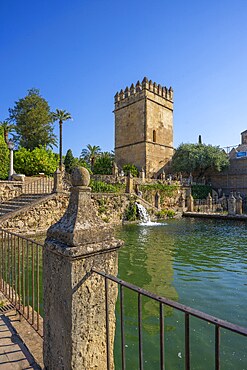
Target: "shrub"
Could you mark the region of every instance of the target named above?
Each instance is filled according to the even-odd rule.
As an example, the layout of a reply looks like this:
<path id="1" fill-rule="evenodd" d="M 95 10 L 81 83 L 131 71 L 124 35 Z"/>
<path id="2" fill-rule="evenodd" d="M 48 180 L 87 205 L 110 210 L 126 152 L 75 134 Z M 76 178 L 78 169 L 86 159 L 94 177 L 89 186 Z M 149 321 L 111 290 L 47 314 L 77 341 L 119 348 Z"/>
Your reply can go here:
<path id="1" fill-rule="evenodd" d="M 93 173 L 96 174 L 111 175 L 112 173 L 113 160 L 108 152 L 104 153 L 102 153 L 101 156 L 97 157 L 95 160 L 93 168 Z"/>
<path id="2" fill-rule="evenodd" d="M 124 219 L 127 221 L 136 221 L 138 219 L 138 215 L 136 203 L 132 201 L 131 201 L 125 211 L 124 215 Z"/>
<path id="3" fill-rule="evenodd" d="M 127 164 L 123 166 L 123 170 L 126 177 L 130 171 L 130 173 L 131 173 L 133 177 L 137 177 L 138 175 L 138 170 L 136 166 L 132 164 Z"/>
<path id="4" fill-rule="evenodd" d="M 109 184 L 102 181 L 96 181 L 91 179 L 90 186 L 91 187 L 93 192 L 105 192 L 114 193 L 121 192 L 124 190 L 125 186 L 122 184 Z"/>
<path id="5" fill-rule="evenodd" d="M 166 218 L 173 218 L 176 214 L 176 212 L 174 210 L 170 209 L 166 210 L 168 209 L 164 209 L 162 210 L 157 212 L 156 214 L 157 218 L 161 218 L 159 219 Z"/>
<path id="6" fill-rule="evenodd" d="M 174 196 L 179 188 L 179 186 L 175 185 L 167 185 L 159 183 L 154 183 L 156 184 L 142 185 L 141 184 L 140 189 L 143 193 L 146 189 L 148 191 L 152 191 L 153 190 L 162 192 L 162 195 L 165 196 L 170 197 Z"/>
<path id="7" fill-rule="evenodd" d="M 212 190 L 212 187 L 208 185 L 192 185 L 191 188 L 191 193 L 194 199 L 206 199 L 209 193 L 211 194 Z"/>
<path id="8" fill-rule="evenodd" d="M 0 127 L 0 179 L 4 180 L 8 178 L 9 162 L 9 152 L 6 142 L 5 144 L 3 129 L 4 128 Z"/>
<path id="9" fill-rule="evenodd" d="M 30 176 L 36 175 L 40 173 L 44 173 L 46 175 L 51 175 L 57 170 L 59 160 L 58 155 L 54 153 L 50 150 L 48 150 L 43 147 L 38 147 L 31 151 L 22 147 L 18 151 L 14 152 L 14 167 L 16 172 L 24 174 Z"/>

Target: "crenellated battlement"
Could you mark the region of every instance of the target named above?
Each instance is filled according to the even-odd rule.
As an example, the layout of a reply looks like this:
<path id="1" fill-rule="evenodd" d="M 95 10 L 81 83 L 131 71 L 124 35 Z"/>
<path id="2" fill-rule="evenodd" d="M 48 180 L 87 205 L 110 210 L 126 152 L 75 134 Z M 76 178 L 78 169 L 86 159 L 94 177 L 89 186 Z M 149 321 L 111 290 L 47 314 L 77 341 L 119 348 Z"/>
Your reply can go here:
<path id="1" fill-rule="evenodd" d="M 167 87 L 163 87 L 155 82 L 152 82 L 152 80 L 148 80 L 145 76 L 141 84 L 139 79 L 135 85 L 132 83 L 130 87 L 126 87 L 125 90 L 121 89 L 120 92 L 115 93 L 115 104 L 119 102 L 129 98 L 131 96 L 136 96 L 144 91 L 149 91 L 163 98 L 172 102 L 173 102 L 173 90 L 171 86 L 169 89 Z"/>

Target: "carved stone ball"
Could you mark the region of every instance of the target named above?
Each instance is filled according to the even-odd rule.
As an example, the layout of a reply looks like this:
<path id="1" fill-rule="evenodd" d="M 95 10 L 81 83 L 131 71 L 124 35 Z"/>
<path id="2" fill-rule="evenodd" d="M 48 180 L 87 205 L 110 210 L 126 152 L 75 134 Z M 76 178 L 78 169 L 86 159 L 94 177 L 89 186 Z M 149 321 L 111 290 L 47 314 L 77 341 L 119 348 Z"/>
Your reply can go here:
<path id="1" fill-rule="evenodd" d="M 71 181 L 73 186 L 83 186 L 88 187 L 90 182 L 90 176 L 89 172 L 86 168 L 82 167 L 75 167 L 72 172 L 71 175 Z"/>

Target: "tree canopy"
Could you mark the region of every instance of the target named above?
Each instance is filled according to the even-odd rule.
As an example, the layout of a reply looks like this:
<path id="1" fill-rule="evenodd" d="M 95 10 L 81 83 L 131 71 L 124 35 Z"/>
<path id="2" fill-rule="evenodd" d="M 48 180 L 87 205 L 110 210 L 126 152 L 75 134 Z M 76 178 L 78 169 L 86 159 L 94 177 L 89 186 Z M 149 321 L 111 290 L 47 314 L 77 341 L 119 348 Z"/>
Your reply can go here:
<path id="1" fill-rule="evenodd" d="M 93 170 L 94 165 L 96 158 L 100 155 L 101 149 L 99 146 L 93 145 L 88 144 L 86 149 L 82 149 L 82 151 L 80 157 L 82 159 L 90 165 L 92 170 Z"/>
<path id="2" fill-rule="evenodd" d="M 4 138 L 6 145 L 8 142 L 8 134 L 14 130 L 14 125 L 10 124 L 7 119 L 6 121 L 5 119 L 5 121 L 0 122 L 0 127 L 2 127 L 4 136 Z"/>
<path id="3" fill-rule="evenodd" d="M 41 147 L 37 147 L 32 151 L 22 147 L 19 150 L 14 152 L 14 167 L 17 173 L 21 173 L 30 176 L 36 175 L 42 172 L 46 175 L 51 175 L 55 172 L 58 165 L 58 155 L 52 152 L 52 150 Z"/>
<path id="4" fill-rule="evenodd" d="M 56 145 L 56 137 L 53 132 L 53 117 L 48 103 L 40 94 L 38 89 L 33 88 L 33 89 L 28 90 L 28 94 L 24 97 L 15 102 L 14 107 L 9 109 L 9 121 L 15 125 L 16 137 L 15 137 L 18 144 L 22 147 L 32 150 L 39 146 L 46 147 L 52 147 L 52 145 Z"/>
<path id="5" fill-rule="evenodd" d="M 3 180 L 7 179 L 8 178 L 9 162 L 9 152 L 6 142 L 5 144 L 4 133 L 4 128 L 0 126 L 0 179 Z"/>
<path id="6" fill-rule="evenodd" d="M 114 158 L 114 154 L 113 154 L 109 152 L 102 152 L 96 159 L 94 163 L 93 172 L 95 174 L 99 174 L 110 175 L 112 174 L 112 170 Z"/>
<path id="7" fill-rule="evenodd" d="M 184 144 L 182 143 L 177 149 L 173 157 L 172 162 L 172 168 L 174 172 L 180 172 L 188 174 L 192 173 L 192 174 L 198 178 L 206 175 L 211 171 L 215 171 L 220 172 L 229 165 L 229 160 L 227 155 L 224 150 L 223 150 L 217 146 L 208 145 L 204 144 Z"/>

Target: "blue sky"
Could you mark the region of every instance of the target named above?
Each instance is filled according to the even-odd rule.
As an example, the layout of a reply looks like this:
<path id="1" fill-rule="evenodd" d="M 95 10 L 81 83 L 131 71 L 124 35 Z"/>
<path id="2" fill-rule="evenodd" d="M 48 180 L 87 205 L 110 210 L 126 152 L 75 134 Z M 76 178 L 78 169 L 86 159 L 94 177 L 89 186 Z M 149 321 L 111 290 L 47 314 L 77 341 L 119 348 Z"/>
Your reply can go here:
<path id="1" fill-rule="evenodd" d="M 240 143 L 240 133 L 247 128 L 247 0 L 230 0 L 128 0 L 124 1 L 102 0 L 22 0 L 11 1 L 1 1 L 0 8 L 1 20 L 0 31 L 0 121 L 8 117 L 8 107 L 13 107 L 16 100 L 25 96 L 28 89 L 34 87 L 40 89 L 41 94 L 49 103 L 52 109 L 65 109 L 70 112 L 74 119 L 64 124 L 64 155 L 70 147 L 77 156 L 87 144 L 98 145 L 104 150 L 112 150 L 114 146 L 114 96 L 117 91 L 140 80 L 145 76 L 167 87 L 172 86 L 174 90 L 174 146 L 176 147 L 182 142 L 196 142 L 201 133 L 203 142 L 221 146 L 234 145 Z M 55 124 L 55 133 L 58 134 L 58 128 Z"/>

